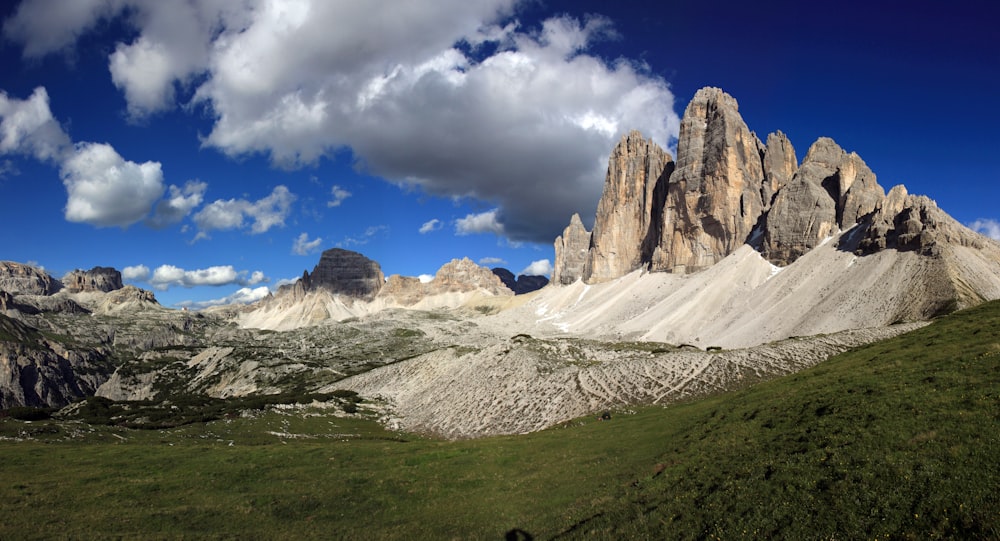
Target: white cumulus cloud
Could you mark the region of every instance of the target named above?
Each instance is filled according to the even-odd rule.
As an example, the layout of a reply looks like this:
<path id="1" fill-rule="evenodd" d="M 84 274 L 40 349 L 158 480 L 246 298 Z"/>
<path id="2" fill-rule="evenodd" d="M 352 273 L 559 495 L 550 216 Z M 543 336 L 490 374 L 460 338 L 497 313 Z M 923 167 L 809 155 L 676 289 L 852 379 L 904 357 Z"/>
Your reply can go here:
<path id="1" fill-rule="evenodd" d="M 483 266 L 501 265 L 508 263 L 504 259 L 497 257 L 484 257 L 479 259 L 478 263 Z"/>
<path id="2" fill-rule="evenodd" d="M 322 242 L 322 238 L 317 237 L 316 239 L 310 240 L 307 233 L 301 233 L 295 240 L 292 248 L 292 252 L 297 255 L 307 255 L 315 252 L 320 249 Z"/>
<path id="3" fill-rule="evenodd" d="M 381 10 L 353 0 L 285 0 L 153 2 L 134 0 L 81 0 L 56 11 L 47 1 L 24 2 L 4 27 L 5 35 L 32 57 L 67 48 L 103 19 L 119 17 L 135 30 L 130 42 L 119 44 L 108 56 L 112 82 L 122 90 L 131 116 L 140 116 L 176 106 L 180 89 L 208 111 L 215 124 L 202 143 L 233 156 L 262 153 L 281 167 L 297 167 L 349 148 L 360 167 L 391 182 L 419 187 L 433 195 L 474 198 L 500 208 L 504 235 L 514 241 L 551 241 L 572 213 L 593 214 L 602 189 L 607 156 L 619 136 L 636 128 L 668 148 L 680 127 L 669 85 L 639 61 L 624 59 L 607 61 L 592 53 L 593 44 L 616 34 L 610 20 L 595 15 L 582 20 L 564 16 L 550 18 L 537 27 L 522 27 L 511 18 L 526 0 L 412 0 Z"/>
<path id="4" fill-rule="evenodd" d="M 124 280 L 137 281 L 146 281 L 151 275 L 151 270 L 146 266 L 141 264 L 134 266 L 126 266 L 122 271 L 122 276 Z"/>
<path id="5" fill-rule="evenodd" d="M 969 228 L 977 232 L 996 240 L 1000 240 L 1000 221 L 992 219 L 978 219 L 969 224 Z"/>
<path id="6" fill-rule="evenodd" d="M 422 274 L 418 276 L 420 283 L 428 283 L 432 282 L 435 278 L 435 276 L 430 274 Z"/>
<path id="7" fill-rule="evenodd" d="M 207 188 L 207 184 L 199 181 L 188 181 L 182 189 L 174 185 L 169 186 L 167 197 L 156 204 L 153 215 L 146 222 L 151 228 L 160 229 L 179 222 L 202 203 L 204 194 Z"/>
<path id="8" fill-rule="evenodd" d="M 198 310 L 214 306 L 219 306 L 233 304 L 249 304 L 267 297 L 270 293 L 269 287 L 262 286 L 261 287 L 253 288 L 244 287 L 225 297 L 203 301 L 184 301 L 177 303 L 177 306 L 189 308 Z"/>
<path id="9" fill-rule="evenodd" d="M 498 215 L 499 209 L 492 209 L 492 210 L 476 214 L 470 214 L 463 218 L 457 219 L 455 223 L 455 231 L 457 235 L 466 235 L 480 233 L 493 233 L 499 235 L 504 235 L 504 226 L 498 220 Z"/>
<path id="10" fill-rule="evenodd" d="M 209 267 L 204 269 L 188 270 L 172 265 L 164 264 L 153 270 L 152 274 L 148 279 L 148 283 L 154 288 L 160 290 L 166 290 L 173 287 L 221 286 L 235 284 L 243 286 L 251 286 L 268 280 L 262 271 L 238 271 L 231 265 Z"/>
<path id="11" fill-rule="evenodd" d="M 65 218 L 72 222 L 82 222 L 101 227 L 110 226 L 126 227 L 141 220 L 149 213 L 152 206 L 164 193 L 163 176 L 160 163 L 148 161 L 140 164 L 126 160 L 119 155 L 111 145 L 99 143 L 78 143 L 71 156 L 62 163 L 61 175 L 68 194 L 68 199 L 65 209 Z"/>
<path id="12" fill-rule="evenodd" d="M 550 276 L 553 270 L 551 262 L 547 259 L 534 261 L 521 271 L 520 274 L 532 276 L 532 275 L 539 276 Z"/>
<path id="13" fill-rule="evenodd" d="M 251 201 L 244 199 L 217 200 L 205 206 L 192 217 L 202 236 L 212 230 L 242 229 L 249 221 L 251 233 L 263 233 L 276 226 L 284 226 L 284 222 L 291 212 L 291 206 L 297 197 L 284 186 L 280 185 L 273 189 L 271 194 L 257 201 Z"/>

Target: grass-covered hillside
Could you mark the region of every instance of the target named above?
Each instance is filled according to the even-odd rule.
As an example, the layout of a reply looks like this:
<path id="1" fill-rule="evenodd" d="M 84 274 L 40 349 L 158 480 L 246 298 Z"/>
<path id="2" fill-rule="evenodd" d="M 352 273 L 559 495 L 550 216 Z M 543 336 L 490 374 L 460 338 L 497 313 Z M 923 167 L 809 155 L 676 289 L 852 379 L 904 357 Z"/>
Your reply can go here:
<path id="1" fill-rule="evenodd" d="M 806 371 L 740 391 L 685 404 L 614 412 L 609 422 L 589 418 L 531 435 L 448 442 L 389 432 L 366 420 L 333 416 L 330 410 L 290 407 L 153 431 L 66 421 L 0 419 L 0 538 L 172 538 L 403 539 L 606 538 L 735 539 L 1000 538 L 1000 303 L 990 303 L 940 319 L 924 329 L 839 356 Z"/>

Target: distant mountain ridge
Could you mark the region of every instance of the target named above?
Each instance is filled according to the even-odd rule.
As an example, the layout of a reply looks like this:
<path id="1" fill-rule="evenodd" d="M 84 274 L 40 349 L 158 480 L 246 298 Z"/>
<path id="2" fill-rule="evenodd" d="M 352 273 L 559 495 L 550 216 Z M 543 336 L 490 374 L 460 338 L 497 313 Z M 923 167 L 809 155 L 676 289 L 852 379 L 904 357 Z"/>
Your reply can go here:
<path id="1" fill-rule="evenodd" d="M 378 263 L 357 252 L 336 248 L 323 252 L 312 272 L 305 271 L 301 279 L 292 284 L 284 285 L 273 294 L 243 309 L 235 316 L 242 326 L 265 329 L 286 330 L 315 324 L 330 320 L 340 320 L 357 317 L 392 308 L 416 309 L 459 308 L 477 298 L 501 298 L 514 296 L 515 292 L 506 285 L 498 275 L 466 258 L 452 260 L 441 267 L 430 281 L 399 275 L 384 276 Z"/>

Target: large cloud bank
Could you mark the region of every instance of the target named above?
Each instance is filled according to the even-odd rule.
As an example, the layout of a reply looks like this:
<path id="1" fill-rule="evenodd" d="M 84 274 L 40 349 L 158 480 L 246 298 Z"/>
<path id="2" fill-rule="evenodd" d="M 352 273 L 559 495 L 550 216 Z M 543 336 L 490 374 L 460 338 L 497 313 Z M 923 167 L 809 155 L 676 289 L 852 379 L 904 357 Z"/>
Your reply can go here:
<path id="1" fill-rule="evenodd" d="M 39 57 L 68 47 L 102 20 L 123 16 L 138 31 L 130 43 L 118 43 L 107 59 L 111 78 L 126 98 L 129 115 L 139 118 L 182 105 L 205 106 L 215 123 L 203 143 L 233 156 L 263 152 L 279 167 L 299 167 L 348 147 L 361 167 L 392 182 L 417 186 L 434 195 L 475 198 L 496 207 L 494 232 L 502 231 L 509 239 L 550 242 L 574 211 L 592 215 L 600 194 L 607 155 L 621 134 L 635 127 L 667 146 L 679 127 L 671 93 L 662 79 L 650 75 L 640 63 L 624 59 L 606 60 L 589 53 L 594 42 L 615 35 L 607 19 L 552 17 L 533 29 L 516 23 L 517 0 L 437 0 L 400 2 L 385 10 L 361 0 L 194 0 L 179 3 L 130 0 L 26 1 L 3 27 L 7 37 L 21 44 L 26 57 Z M 53 11 L 52 3 L 67 5 Z"/>

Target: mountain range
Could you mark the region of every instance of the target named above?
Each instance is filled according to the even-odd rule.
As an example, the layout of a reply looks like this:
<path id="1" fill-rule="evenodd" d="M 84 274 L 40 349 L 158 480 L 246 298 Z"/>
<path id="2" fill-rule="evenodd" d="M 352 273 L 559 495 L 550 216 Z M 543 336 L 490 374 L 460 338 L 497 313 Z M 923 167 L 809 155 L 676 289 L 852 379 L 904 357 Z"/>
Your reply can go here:
<path id="1" fill-rule="evenodd" d="M 626 134 L 611 152 L 603 191 L 590 232 L 577 214 L 556 241 L 552 281 L 481 267 L 466 258 L 447 262 L 432 279 L 384 275 L 378 262 L 346 249 L 326 250 L 312 271 L 253 305 L 217 307 L 196 313 L 162 308 L 151 292 L 124 285 L 118 270 L 100 267 L 55 279 L 37 267 L 0 261 L 0 406 L 60 406 L 94 394 L 115 400 L 162 400 L 178 392 L 227 397 L 305 389 L 314 391 L 353 390 L 384 405 L 384 423 L 458 438 L 535 430 L 615 404 L 676 400 L 724 389 L 745 380 L 793 372 L 848 348 L 911 330 L 938 315 L 1000 297 L 1000 244 L 963 227 L 928 198 L 909 194 L 901 184 L 886 191 L 863 160 L 824 137 L 811 144 L 800 164 L 790 140 L 779 131 L 761 140 L 744 122 L 735 99 L 718 88 L 704 88 L 690 101 L 681 123 L 676 158 L 637 131 Z"/>

